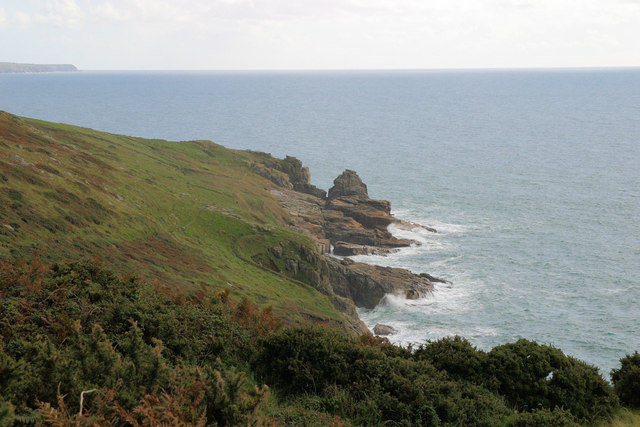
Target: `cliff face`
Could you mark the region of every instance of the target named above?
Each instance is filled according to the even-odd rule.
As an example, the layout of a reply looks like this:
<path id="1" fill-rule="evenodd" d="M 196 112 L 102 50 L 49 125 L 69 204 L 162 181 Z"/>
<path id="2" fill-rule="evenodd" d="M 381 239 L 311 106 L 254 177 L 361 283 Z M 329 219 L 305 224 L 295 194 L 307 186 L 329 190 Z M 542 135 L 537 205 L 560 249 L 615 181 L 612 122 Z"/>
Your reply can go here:
<path id="1" fill-rule="evenodd" d="M 321 283 L 338 296 L 351 300 L 357 307 L 374 308 L 386 294 L 393 294 L 412 299 L 424 297 L 433 290 L 433 282 L 440 280 L 428 275 L 416 275 L 405 269 L 384 267 L 354 262 L 348 259 L 341 260 L 330 255 L 332 247 L 333 254 L 345 256 L 367 254 L 384 254 L 418 242 L 396 238 L 386 228 L 393 223 L 408 227 L 422 227 L 434 232 L 431 228 L 402 221 L 391 215 L 391 204 L 387 201 L 370 199 L 367 188 L 355 171 L 346 170 L 334 180 L 334 185 L 327 193 L 311 185 L 308 171 L 298 160 L 288 157 L 283 162 L 286 166 L 269 161 L 253 167 L 277 185 L 271 192 L 290 215 L 289 226 L 295 231 L 313 239 L 324 258 L 313 261 L 321 264 L 323 274 L 313 281 Z M 296 166 L 292 169 L 286 169 L 292 165 Z"/>

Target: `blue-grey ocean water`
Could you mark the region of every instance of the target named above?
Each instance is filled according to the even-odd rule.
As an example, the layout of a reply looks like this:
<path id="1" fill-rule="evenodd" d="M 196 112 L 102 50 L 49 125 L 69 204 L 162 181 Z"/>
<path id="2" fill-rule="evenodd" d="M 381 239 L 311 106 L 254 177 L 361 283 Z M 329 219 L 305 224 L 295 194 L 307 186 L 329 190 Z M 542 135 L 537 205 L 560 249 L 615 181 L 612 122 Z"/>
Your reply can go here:
<path id="1" fill-rule="evenodd" d="M 523 337 L 559 347 L 567 353 L 600 367 L 606 376 L 620 358 L 640 347 L 640 70 L 632 70 L 365 72 L 214 73 L 198 72 L 85 72 L 66 74 L 0 74 L 0 109 L 19 115 L 86 126 L 116 133 L 174 140 L 209 139 L 229 147 L 266 151 L 278 156 L 295 155 L 311 168 L 313 183 L 326 189 L 344 168 L 356 169 L 367 184 L 371 197 L 390 200 L 396 216 L 436 227 L 439 233 L 396 231 L 400 235 L 420 240 L 423 244 L 386 257 L 366 258 L 371 261 L 444 277 L 454 284 L 437 286 L 432 297 L 410 302 L 388 297 L 386 304 L 359 314 L 371 326 L 380 321 L 400 329 L 394 340 L 407 344 L 459 333 L 484 350 Z"/>

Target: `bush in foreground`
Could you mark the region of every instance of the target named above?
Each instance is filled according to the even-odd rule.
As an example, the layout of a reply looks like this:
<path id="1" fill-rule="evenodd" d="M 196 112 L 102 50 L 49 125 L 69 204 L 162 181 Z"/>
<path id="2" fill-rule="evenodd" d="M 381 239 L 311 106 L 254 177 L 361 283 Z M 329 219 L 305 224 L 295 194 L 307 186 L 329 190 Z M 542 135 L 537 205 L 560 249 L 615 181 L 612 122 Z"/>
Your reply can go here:
<path id="1" fill-rule="evenodd" d="M 0 426 L 41 421 L 56 425 L 108 424 L 229 425 L 418 425 L 513 426 L 554 425 L 565 426 L 609 418 L 618 403 L 612 389 L 591 366 L 562 354 L 561 350 L 524 340 L 500 346 L 488 352 L 478 350 L 461 337 L 447 338 L 423 345 L 413 352 L 372 337 L 357 340 L 332 329 L 309 325 L 282 329 L 268 308 L 263 311 L 245 300 L 235 304 L 224 291 L 216 293 L 203 289 L 191 296 L 129 278 L 121 278 L 93 263 L 73 263 L 46 268 L 38 263 L 0 261 Z M 624 359 L 622 368 L 615 371 L 614 382 L 622 398 L 633 397 L 639 357 L 637 353 Z M 83 393 L 82 414 L 78 411 Z"/>
<path id="2" fill-rule="evenodd" d="M 613 369 L 611 373 L 611 378 L 616 392 L 623 404 L 631 408 L 640 408 L 640 354 L 636 351 L 631 355 L 627 355 L 620 360 L 622 366 L 618 369 Z"/>

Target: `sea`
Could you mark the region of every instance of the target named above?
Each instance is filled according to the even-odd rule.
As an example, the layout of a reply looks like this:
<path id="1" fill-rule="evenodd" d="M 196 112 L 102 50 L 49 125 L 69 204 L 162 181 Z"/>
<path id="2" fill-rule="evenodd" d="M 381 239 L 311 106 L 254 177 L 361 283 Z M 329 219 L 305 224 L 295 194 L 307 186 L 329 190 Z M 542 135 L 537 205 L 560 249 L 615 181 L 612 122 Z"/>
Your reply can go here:
<path id="1" fill-rule="evenodd" d="M 356 257 L 363 261 L 425 272 L 449 280 L 452 284 L 436 284 L 433 295 L 412 301 L 388 295 L 376 309 L 358 311 L 368 327 L 382 322 L 399 330 L 390 340 L 403 345 L 416 345 L 446 336 L 461 335 L 483 350 L 523 338 L 554 346 L 599 368 L 606 378 L 624 355 L 640 349 L 640 69 L 565 69 L 551 70 L 206 72 L 202 71 L 141 72 L 85 71 L 76 73 L 0 74 L 0 110 L 28 117 L 79 125 L 119 134 L 179 141 L 207 139 L 228 147 L 295 156 L 310 168 L 313 183 L 326 190 L 344 169 L 355 169 L 368 187 L 371 198 L 390 200 L 394 216 L 437 228 L 437 233 L 391 229 L 392 233 L 421 243 L 387 256 Z"/>

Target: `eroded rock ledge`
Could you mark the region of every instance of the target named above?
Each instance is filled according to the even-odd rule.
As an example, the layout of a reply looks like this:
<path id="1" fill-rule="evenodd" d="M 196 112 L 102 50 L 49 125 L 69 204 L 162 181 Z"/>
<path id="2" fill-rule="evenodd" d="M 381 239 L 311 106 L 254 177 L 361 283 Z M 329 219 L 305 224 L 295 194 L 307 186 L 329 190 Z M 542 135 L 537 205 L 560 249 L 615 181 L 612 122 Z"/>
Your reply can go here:
<path id="1" fill-rule="evenodd" d="M 403 221 L 392 216 L 390 202 L 383 200 L 374 200 L 369 197 L 367 188 L 355 171 L 346 170 L 334 180 L 334 186 L 326 192 L 310 184 L 310 172 L 299 160 L 289 156 L 282 160 L 265 155 L 263 162 L 252 164 L 253 170 L 277 185 L 271 192 L 290 215 L 289 224 L 292 229 L 313 239 L 323 257 L 321 269 L 325 273 L 313 278 L 317 286 L 326 287 L 325 292 L 332 294 L 344 305 L 345 300 L 350 301 L 358 307 L 374 308 L 386 294 L 394 294 L 410 299 L 415 299 L 428 295 L 433 289 L 433 282 L 441 280 L 427 274 L 417 275 L 405 269 L 385 267 L 355 262 L 347 258 L 341 259 L 330 255 L 332 246 L 334 255 L 344 256 L 388 253 L 419 242 L 396 238 L 387 229 L 391 223 L 409 229 L 420 227 L 436 233 L 433 228 Z M 352 310 L 344 306 L 342 312 Z"/>

